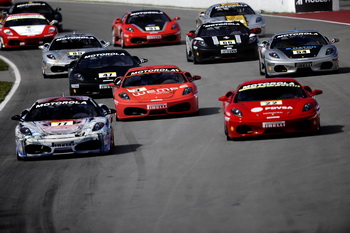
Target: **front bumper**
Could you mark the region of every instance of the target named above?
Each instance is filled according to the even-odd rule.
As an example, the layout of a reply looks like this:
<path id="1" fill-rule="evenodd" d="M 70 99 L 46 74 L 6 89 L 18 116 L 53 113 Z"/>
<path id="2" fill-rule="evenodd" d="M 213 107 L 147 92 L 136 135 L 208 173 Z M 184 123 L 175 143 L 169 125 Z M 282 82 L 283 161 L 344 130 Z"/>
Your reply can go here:
<path id="1" fill-rule="evenodd" d="M 339 62 L 338 57 L 330 57 L 326 58 L 315 58 L 309 59 L 311 58 L 297 59 L 290 59 L 290 61 L 286 61 L 265 59 L 265 70 L 268 76 L 274 76 L 290 74 L 305 70 L 309 70 L 315 72 L 335 71 L 339 69 Z"/>
<path id="2" fill-rule="evenodd" d="M 229 59 L 244 58 L 256 58 L 257 56 L 257 45 L 255 44 L 251 44 L 253 45 L 237 47 L 229 49 L 225 48 L 212 48 L 198 47 L 197 49 L 193 49 L 193 55 L 198 62 L 201 62 L 217 60 Z"/>
<path id="3" fill-rule="evenodd" d="M 154 44 L 176 44 L 181 42 L 181 31 L 171 32 L 173 33 L 165 32 L 159 32 L 154 34 L 148 33 L 136 33 L 124 34 L 124 42 L 125 46 L 136 46 Z"/>
<path id="4" fill-rule="evenodd" d="M 285 134 L 290 133 L 308 133 L 315 132 L 319 129 L 320 125 L 320 115 L 317 113 L 313 113 L 313 115 L 309 115 L 296 118 L 280 118 L 272 120 L 240 120 L 236 117 L 229 118 L 225 116 L 225 124 L 227 132 L 227 136 L 231 138 L 248 137 L 263 135 Z"/>
<path id="5" fill-rule="evenodd" d="M 72 154 L 95 153 L 101 153 L 110 151 L 111 141 L 111 135 L 107 133 L 97 133 L 86 136 L 82 136 L 78 137 L 74 135 L 59 135 L 37 138 L 33 137 L 27 138 L 16 138 L 16 148 L 17 154 L 20 158 L 39 157 L 56 155 L 65 154 Z"/>
<path id="6" fill-rule="evenodd" d="M 190 114 L 198 112 L 199 107 L 198 106 L 198 95 L 191 95 L 191 96 L 180 98 L 182 99 L 170 100 L 166 101 L 164 100 L 160 102 L 152 101 L 139 103 L 125 102 L 119 102 L 114 99 L 115 107 L 117 111 L 116 115 L 118 119 L 128 119 L 144 117 L 153 116 L 169 115 L 184 114 Z"/>
<path id="7" fill-rule="evenodd" d="M 68 74 L 68 69 L 67 65 L 69 64 L 68 62 L 64 62 L 55 60 L 52 60 L 48 61 L 43 61 L 42 67 L 43 73 L 43 74 L 48 76 L 59 75 Z M 72 61 L 74 61 L 73 59 Z"/>
<path id="8" fill-rule="evenodd" d="M 29 36 L 20 36 L 22 37 L 16 36 L 11 36 L 3 37 L 3 44 L 4 48 L 17 48 L 21 47 L 38 46 L 51 42 L 54 37 L 57 34 L 47 34 L 49 35 Z"/>

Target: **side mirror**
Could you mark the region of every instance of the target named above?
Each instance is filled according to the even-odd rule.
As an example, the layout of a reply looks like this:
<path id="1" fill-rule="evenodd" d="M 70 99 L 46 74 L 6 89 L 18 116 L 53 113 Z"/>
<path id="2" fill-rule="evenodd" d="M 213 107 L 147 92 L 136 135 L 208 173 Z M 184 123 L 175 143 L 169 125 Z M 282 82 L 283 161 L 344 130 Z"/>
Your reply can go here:
<path id="1" fill-rule="evenodd" d="M 250 30 L 250 33 L 253 34 L 260 34 L 262 30 L 260 29 L 262 28 L 254 28 Z"/>
<path id="2" fill-rule="evenodd" d="M 50 25 L 53 25 L 58 24 L 58 20 L 52 20 L 50 23 Z"/>
<path id="3" fill-rule="evenodd" d="M 39 49 L 45 50 L 49 48 L 50 43 L 46 43 L 44 44 L 39 46 Z"/>
<path id="4" fill-rule="evenodd" d="M 10 118 L 13 120 L 19 121 L 21 118 L 21 116 L 20 115 L 15 115 Z"/>
<path id="5" fill-rule="evenodd" d="M 59 7 L 55 9 L 55 11 L 59 11 L 63 10 Z"/>
<path id="6" fill-rule="evenodd" d="M 181 18 L 177 16 L 172 19 L 175 21 L 182 19 Z"/>
<path id="7" fill-rule="evenodd" d="M 334 43 L 336 43 L 340 41 L 340 39 L 336 38 L 334 38 L 329 41 L 333 44 Z"/>
<path id="8" fill-rule="evenodd" d="M 107 42 L 103 40 L 99 41 L 102 43 L 103 47 L 108 47 L 110 44 L 110 42 Z"/>
<path id="9" fill-rule="evenodd" d="M 311 92 L 312 96 L 318 95 L 323 93 L 323 91 L 318 89 L 315 89 Z"/>
<path id="10" fill-rule="evenodd" d="M 117 18 L 116 20 L 115 18 L 114 24 L 121 24 L 122 22 L 121 18 Z"/>
<path id="11" fill-rule="evenodd" d="M 203 17 L 205 13 L 206 12 L 203 11 L 199 12 L 199 17 Z"/>
<path id="12" fill-rule="evenodd" d="M 226 96 L 222 96 L 218 98 L 219 101 L 223 101 L 224 102 L 228 101 L 228 97 Z"/>
<path id="13" fill-rule="evenodd" d="M 197 75 L 195 75 L 191 78 L 194 80 L 200 80 L 201 78 L 201 76 Z"/>
<path id="14" fill-rule="evenodd" d="M 196 37 L 195 31 L 191 31 L 185 35 L 188 35 L 186 36 L 192 37 L 194 37 L 192 38 Z"/>

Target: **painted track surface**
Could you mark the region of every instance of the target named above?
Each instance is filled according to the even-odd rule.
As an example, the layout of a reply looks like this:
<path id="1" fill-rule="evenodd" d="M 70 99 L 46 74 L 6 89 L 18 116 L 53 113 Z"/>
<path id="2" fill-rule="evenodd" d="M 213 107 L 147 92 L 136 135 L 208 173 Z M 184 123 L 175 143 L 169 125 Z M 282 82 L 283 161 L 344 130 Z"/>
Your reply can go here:
<path id="1" fill-rule="evenodd" d="M 242 81 L 259 78 L 257 61 L 248 61 L 195 65 L 186 62 L 184 45 L 128 49 L 131 54 L 150 59 L 147 64 L 175 64 L 193 74 L 201 75 L 203 79 L 197 82 L 200 93 L 200 115 L 195 117 L 167 118 L 135 121 L 117 122 L 115 131 L 117 146 L 113 154 L 108 156 L 64 157 L 22 162 L 16 160 L 14 152 L 14 128 L 17 122 L 9 121 L 10 117 L 31 104 L 35 99 L 68 93 L 68 82 L 67 78 L 43 79 L 40 72 L 41 51 L 33 49 L 0 52 L 18 66 L 22 76 L 21 85 L 9 104 L 0 113 L 0 186 L 0 232 L 85 232 L 141 232 L 196 232 L 200 233 L 213 232 L 333 232 L 346 233 L 350 231 L 349 215 L 350 217 L 350 160 L 349 156 L 350 80 L 349 26 L 285 18 L 267 17 L 268 35 L 278 31 L 296 28 L 317 28 L 330 37 L 338 37 L 342 70 L 337 74 L 324 74 L 299 77 L 300 82 L 323 90 L 324 94 L 318 97 L 322 110 L 321 122 L 322 130 L 321 135 L 294 137 L 274 137 L 233 142 L 226 142 L 223 132 L 223 118 L 217 98 L 230 89 L 234 89 Z M 121 16 L 125 11 L 138 8 L 118 5 L 65 3 L 52 4 L 63 8 L 65 31 L 91 32 L 106 40 L 110 39 L 110 26 L 113 19 Z M 165 9 L 170 16 L 179 16 L 184 35 L 195 26 L 196 11 Z M 112 99 L 97 99 L 112 106 Z"/>
<path id="2" fill-rule="evenodd" d="M 343 10 L 341 11 L 335 11 L 317 12 L 305 13 L 285 14 L 279 14 L 279 16 L 284 16 L 288 17 L 301 18 L 313 20 L 319 20 L 338 23 L 350 24 L 350 10 Z"/>

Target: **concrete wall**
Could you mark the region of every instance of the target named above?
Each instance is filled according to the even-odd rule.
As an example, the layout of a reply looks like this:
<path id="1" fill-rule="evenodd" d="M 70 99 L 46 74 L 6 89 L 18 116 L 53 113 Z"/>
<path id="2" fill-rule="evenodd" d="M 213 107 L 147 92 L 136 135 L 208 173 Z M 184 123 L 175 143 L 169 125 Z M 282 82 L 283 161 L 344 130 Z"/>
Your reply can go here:
<path id="1" fill-rule="evenodd" d="M 156 5 L 176 7 L 191 8 L 200 8 L 205 9 L 212 5 L 217 3 L 234 2 L 235 0 L 231 1 L 223 0 L 107 0 L 107 1 L 120 3 L 131 4 Z M 248 4 L 256 11 L 263 10 L 267 12 L 288 12 L 295 13 L 295 0 L 241 0 Z M 333 0 L 333 10 L 339 10 L 339 0 Z M 84 1 L 106 2 L 106 0 L 86 0 Z M 328 1 L 326 0 L 309 0 L 314 2 L 323 1 Z"/>

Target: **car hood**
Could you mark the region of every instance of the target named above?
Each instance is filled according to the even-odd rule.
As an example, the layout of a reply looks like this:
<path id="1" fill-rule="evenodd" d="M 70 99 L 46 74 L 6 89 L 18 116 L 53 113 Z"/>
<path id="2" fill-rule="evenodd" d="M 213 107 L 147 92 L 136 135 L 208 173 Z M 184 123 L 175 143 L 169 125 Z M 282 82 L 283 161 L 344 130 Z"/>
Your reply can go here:
<path id="1" fill-rule="evenodd" d="M 244 116 L 253 118 L 270 119 L 277 119 L 285 117 L 289 117 L 302 112 L 304 105 L 309 102 L 314 102 L 314 100 L 310 98 L 300 98 L 296 99 L 283 99 L 277 100 L 257 101 L 237 103 L 233 108 L 237 108 L 241 110 Z"/>
<path id="2" fill-rule="evenodd" d="M 148 23 L 144 23 L 140 22 L 142 23 L 132 24 L 135 26 L 141 30 L 141 31 L 149 33 L 155 32 L 162 31 L 165 29 L 167 22 Z"/>
<path id="3" fill-rule="evenodd" d="M 170 99 L 175 98 L 179 98 L 183 96 L 182 94 L 185 88 L 190 86 L 189 85 L 184 83 L 179 83 L 181 84 L 177 84 L 155 85 L 151 86 L 135 87 L 125 88 L 124 92 L 125 90 L 131 98 L 129 99 L 140 102 L 158 101 Z"/>
<path id="4" fill-rule="evenodd" d="M 33 36 L 42 34 L 46 26 L 47 25 L 38 25 L 30 26 L 32 25 L 28 25 L 26 26 L 17 26 L 9 27 L 13 30 L 20 35 L 25 36 Z"/>
<path id="5" fill-rule="evenodd" d="M 60 137 L 64 137 L 69 136 L 67 137 L 78 136 L 84 134 L 84 136 L 87 132 L 91 132 L 94 125 L 98 122 L 106 122 L 106 119 L 103 117 L 95 117 L 91 118 L 72 119 L 60 120 L 39 121 L 29 122 L 25 122 L 21 123 L 20 127 L 25 127 L 29 128 L 33 136 L 46 137 L 55 136 L 59 135 Z"/>
<path id="6" fill-rule="evenodd" d="M 210 47 L 216 46 L 221 47 L 235 47 L 241 45 L 250 43 L 249 42 L 249 35 L 227 35 L 223 36 L 211 36 L 201 37 L 207 44 Z"/>
<path id="7" fill-rule="evenodd" d="M 279 50 L 284 53 L 287 57 L 292 58 L 307 58 L 319 56 L 318 55 L 322 47 L 322 45 L 314 45 L 312 46 L 302 46 L 286 48 L 280 48 Z"/>

